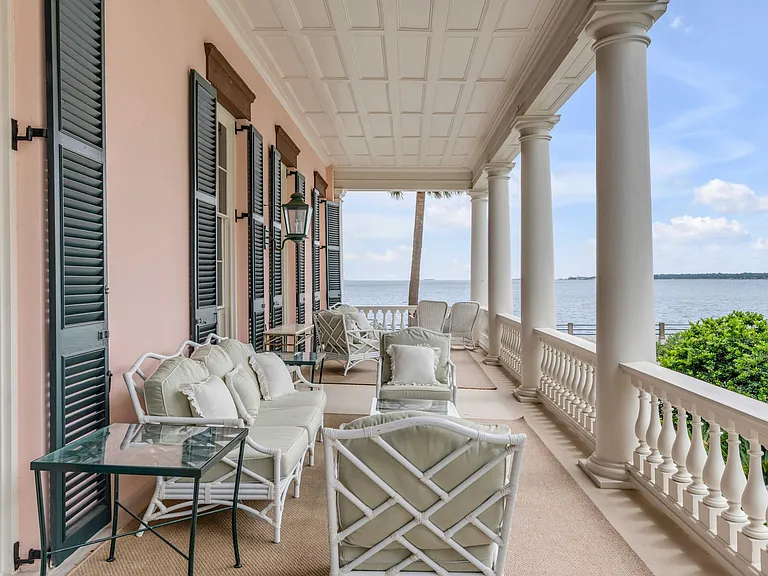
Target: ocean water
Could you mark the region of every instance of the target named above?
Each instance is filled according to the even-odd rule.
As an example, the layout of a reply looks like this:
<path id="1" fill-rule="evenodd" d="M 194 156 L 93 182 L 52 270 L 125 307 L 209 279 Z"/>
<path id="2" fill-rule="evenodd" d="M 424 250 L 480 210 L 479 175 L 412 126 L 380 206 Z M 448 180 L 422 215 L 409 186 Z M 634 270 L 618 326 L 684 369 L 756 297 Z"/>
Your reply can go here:
<path id="1" fill-rule="evenodd" d="M 670 324 L 685 323 L 706 317 L 721 316 L 735 310 L 758 312 L 768 316 L 768 280 L 731 280 L 700 279 L 696 280 L 654 280 L 656 320 Z M 596 284 L 593 280 L 556 280 L 556 320 L 558 324 L 572 323 L 594 325 L 595 321 Z M 344 283 L 343 300 L 348 303 L 362 305 L 407 305 L 408 281 L 346 281 Z M 469 300 L 470 286 L 468 281 L 445 281 L 425 280 L 420 283 L 420 299 L 443 300 L 450 304 L 457 301 Z M 520 283 L 517 279 L 513 284 L 513 314 L 520 315 Z"/>

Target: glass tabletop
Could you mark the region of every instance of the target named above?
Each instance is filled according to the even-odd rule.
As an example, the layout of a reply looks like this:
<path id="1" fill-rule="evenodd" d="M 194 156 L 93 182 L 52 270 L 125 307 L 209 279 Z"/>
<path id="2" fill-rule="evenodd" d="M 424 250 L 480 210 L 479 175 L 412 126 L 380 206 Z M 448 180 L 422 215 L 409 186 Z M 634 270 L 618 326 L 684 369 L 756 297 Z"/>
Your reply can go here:
<path id="1" fill-rule="evenodd" d="M 32 462 L 30 466 L 32 470 L 88 472 L 92 473 L 190 477 L 199 478 L 240 443 L 248 435 L 248 428 L 236 428 L 150 424 L 130 424 L 116 423 L 94 432 Z"/>
<path id="2" fill-rule="evenodd" d="M 315 365 L 324 359 L 325 356 L 325 352 L 303 351 L 274 351 L 283 361 L 285 364 L 292 365 Z"/>
<path id="3" fill-rule="evenodd" d="M 447 400 L 410 399 L 406 398 L 396 399 L 389 399 L 375 398 L 372 414 L 379 413 L 385 413 L 399 411 L 416 411 L 453 416 L 458 416 L 458 412 L 454 404 Z"/>

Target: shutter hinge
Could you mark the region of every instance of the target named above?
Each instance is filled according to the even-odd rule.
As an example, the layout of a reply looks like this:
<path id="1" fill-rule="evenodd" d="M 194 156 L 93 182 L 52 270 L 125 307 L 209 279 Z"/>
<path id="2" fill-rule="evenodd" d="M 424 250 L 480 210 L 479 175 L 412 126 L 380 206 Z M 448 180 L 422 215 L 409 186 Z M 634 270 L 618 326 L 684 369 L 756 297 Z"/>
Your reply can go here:
<path id="1" fill-rule="evenodd" d="M 97 337 L 99 341 L 108 340 L 110 336 L 109 330 L 104 330 L 106 331 L 99 331 Z"/>
<path id="2" fill-rule="evenodd" d="M 108 388 L 108 392 L 111 392 L 112 382 L 113 373 L 110 371 L 108 371 L 107 374 L 107 380 Z"/>
<path id="3" fill-rule="evenodd" d="M 110 293 L 110 290 L 108 286 L 106 286 L 104 290 L 104 294 L 107 295 Z"/>
<path id="4" fill-rule="evenodd" d="M 27 558 L 20 558 L 20 544 L 18 541 L 14 543 L 13 548 L 14 570 L 19 570 L 24 565 L 29 565 L 42 558 L 41 549 L 29 549 Z"/>
<path id="5" fill-rule="evenodd" d="M 237 213 L 239 212 L 235 211 L 235 220 L 236 222 L 240 220 L 247 219 L 249 218 L 250 214 L 249 212 L 243 212 Z"/>
<path id="6" fill-rule="evenodd" d="M 18 141 L 31 141 L 37 137 L 48 138 L 48 130 L 44 128 L 32 128 L 31 126 L 27 126 L 24 137 L 19 135 L 18 121 L 15 119 L 11 119 L 11 127 L 12 151 L 18 151 Z"/>

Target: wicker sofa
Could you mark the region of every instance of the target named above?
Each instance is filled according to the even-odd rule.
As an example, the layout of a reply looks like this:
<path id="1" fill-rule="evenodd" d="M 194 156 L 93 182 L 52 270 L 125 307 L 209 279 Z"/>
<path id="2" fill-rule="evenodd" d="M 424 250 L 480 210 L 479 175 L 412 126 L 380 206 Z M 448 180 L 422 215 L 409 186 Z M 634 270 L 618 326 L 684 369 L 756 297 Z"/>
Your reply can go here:
<path id="1" fill-rule="evenodd" d="M 291 482 L 294 486 L 294 497 L 299 497 L 302 467 L 308 454 L 310 466 L 314 463 L 314 447 L 323 425 L 326 397 L 321 387 L 308 382 L 298 370 L 291 370 L 297 392 L 265 401 L 259 390 L 259 381 L 249 362 L 250 356 L 255 353 L 251 345 L 211 334 L 203 345 L 186 340 L 172 355 L 144 353 L 123 376 L 129 392 L 139 423 L 159 423 L 183 426 L 197 425 L 246 426 L 244 419 L 226 420 L 194 417 L 187 398 L 179 389 L 186 384 L 200 381 L 211 375 L 221 377 L 239 365 L 253 383 L 252 392 L 259 396 L 259 406 L 250 429 L 243 466 L 238 507 L 272 526 L 274 542 L 279 542 L 282 513 Z M 194 487 L 192 483 L 179 478 L 157 477 L 155 490 L 143 518 L 145 522 L 181 517 L 189 514 Z M 231 454 L 209 472 L 200 483 L 200 512 L 222 505 L 231 505 L 237 464 L 237 454 Z M 244 503 L 258 500 L 268 501 L 267 505 L 258 510 Z"/>

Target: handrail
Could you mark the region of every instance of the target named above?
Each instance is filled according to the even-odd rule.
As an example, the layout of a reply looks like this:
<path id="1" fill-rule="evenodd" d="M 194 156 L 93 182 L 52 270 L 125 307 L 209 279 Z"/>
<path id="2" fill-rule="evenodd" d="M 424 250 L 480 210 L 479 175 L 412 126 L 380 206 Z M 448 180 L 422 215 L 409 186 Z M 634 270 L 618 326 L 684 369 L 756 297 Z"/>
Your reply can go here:
<path id="1" fill-rule="evenodd" d="M 518 328 L 522 329 L 522 323 L 521 318 L 510 314 L 501 313 L 496 315 L 502 324 L 509 324 Z"/>
<path id="2" fill-rule="evenodd" d="M 657 365 L 651 362 L 633 362 L 620 365 L 622 372 L 637 392 L 638 407 L 634 430 L 637 443 L 628 470 L 637 483 L 654 492 L 663 504 L 687 526 L 700 527 L 715 551 L 742 573 L 752 573 L 753 568 L 766 574 L 768 558 L 764 549 L 768 539 L 766 520 L 768 493 L 763 468 L 763 452 L 768 444 L 768 404 Z M 727 431 L 727 448 L 723 447 L 722 430 Z"/>
<path id="3" fill-rule="evenodd" d="M 567 421 L 578 429 L 588 441 L 593 442 L 597 415 L 596 408 L 596 392 L 595 369 L 597 359 L 595 344 L 581 338 L 560 332 L 553 328 L 535 328 L 534 332 L 539 338 L 543 346 L 541 369 L 542 374 L 539 385 L 540 397 Z"/>

